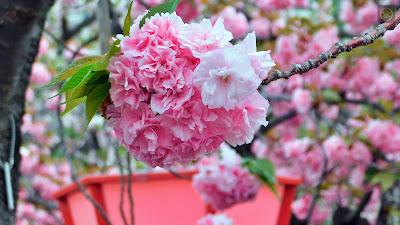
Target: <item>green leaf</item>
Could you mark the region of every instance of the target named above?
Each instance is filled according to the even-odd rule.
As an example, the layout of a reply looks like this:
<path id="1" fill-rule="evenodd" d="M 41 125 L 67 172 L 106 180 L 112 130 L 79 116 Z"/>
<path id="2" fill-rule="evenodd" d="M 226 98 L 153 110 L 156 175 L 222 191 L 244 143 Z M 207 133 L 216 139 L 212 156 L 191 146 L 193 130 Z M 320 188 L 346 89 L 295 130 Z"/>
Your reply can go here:
<path id="1" fill-rule="evenodd" d="M 80 104 L 86 100 L 86 96 L 76 99 L 73 100 L 68 102 L 64 111 L 59 115 L 62 116 L 63 116 L 70 111 Z M 72 92 L 74 91 L 70 90 L 72 91 L 67 91 L 66 94 L 66 99 L 68 99 L 72 96 Z"/>
<path id="2" fill-rule="evenodd" d="M 277 182 L 275 175 L 275 171 L 273 163 L 268 159 L 266 158 L 255 159 L 249 158 L 244 158 L 242 164 L 247 167 L 250 173 L 258 176 L 260 180 L 264 182 L 272 191 L 275 195 L 279 198 L 275 185 Z"/>
<path id="3" fill-rule="evenodd" d="M 66 99 L 66 102 L 60 104 L 62 104 L 67 103 L 73 100 L 80 98 L 89 94 L 96 86 L 96 84 L 100 84 L 104 83 L 108 81 L 108 74 L 105 70 L 100 72 L 94 72 L 94 74 L 81 82 L 81 83 L 78 87 L 74 89 L 71 97 Z"/>
<path id="4" fill-rule="evenodd" d="M 342 101 L 341 100 L 341 98 L 338 93 L 334 91 L 331 89 L 325 89 L 324 91 L 323 89 L 322 95 L 324 100 L 338 102 Z"/>
<path id="5" fill-rule="evenodd" d="M 108 64 L 110 58 L 116 54 L 116 53 L 121 51 L 120 47 L 118 47 L 116 46 L 120 44 L 120 40 L 116 39 L 111 46 L 109 51 L 102 61 L 97 64 L 96 65 L 92 70 L 95 71 L 101 71 L 106 70 L 106 68 Z"/>
<path id="6" fill-rule="evenodd" d="M 89 65 L 82 68 L 74 74 L 72 76 L 63 86 L 59 92 L 58 94 L 64 93 L 65 92 L 69 90 L 75 89 L 84 83 L 86 83 L 91 77 L 95 75 L 95 73 L 92 73 L 91 70 L 94 66 L 95 65 Z"/>
<path id="7" fill-rule="evenodd" d="M 50 83 L 43 86 L 40 88 L 44 88 L 52 86 L 58 83 L 58 82 L 69 78 L 78 71 L 84 67 L 96 64 L 103 59 L 103 56 L 87 56 L 78 59 L 66 67 L 58 74 L 56 78 L 51 81 L 50 82 Z"/>
<path id="8" fill-rule="evenodd" d="M 93 77 L 91 80 L 90 79 L 86 85 L 102 84 L 103 83 L 107 82 L 109 78 L 108 74 L 106 74 L 101 76 L 97 76 Z M 96 79 L 93 79 L 94 78 Z"/>
<path id="9" fill-rule="evenodd" d="M 387 191 L 390 187 L 392 187 L 395 181 L 395 176 L 393 173 L 385 172 L 378 172 L 373 176 L 371 180 L 371 184 L 378 184 L 381 186 L 382 192 L 383 192 Z"/>
<path id="10" fill-rule="evenodd" d="M 123 33 L 124 36 L 129 36 L 129 33 L 132 19 L 131 18 L 131 10 L 133 1 L 132 1 L 129 6 L 128 11 L 125 18 L 124 22 Z"/>
<path id="11" fill-rule="evenodd" d="M 110 90 L 111 84 L 108 82 L 105 83 L 97 85 L 96 86 L 87 96 L 86 107 L 87 127 L 93 117 L 98 110 L 109 93 L 109 88 Z"/>
<path id="12" fill-rule="evenodd" d="M 147 18 L 151 18 L 153 16 L 158 13 L 160 14 L 163 13 L 173 13 L 180 2 L 180 0 L 171 0 L 167 1 L 163 2 L 165 3 L 160 4 L 149 9 L 148 13 L 142 18 L 140 22 L 139 27 L 142 28 L 145 23 Z"/>

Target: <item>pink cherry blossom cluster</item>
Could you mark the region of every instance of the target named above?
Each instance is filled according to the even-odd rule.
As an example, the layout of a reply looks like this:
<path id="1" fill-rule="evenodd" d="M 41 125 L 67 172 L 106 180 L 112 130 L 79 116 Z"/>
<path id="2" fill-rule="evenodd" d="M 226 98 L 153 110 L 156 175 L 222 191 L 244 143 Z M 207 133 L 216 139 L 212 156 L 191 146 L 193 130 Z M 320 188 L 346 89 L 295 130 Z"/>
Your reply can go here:
<path id="1" fill-rule="evenodd" d="M 197 18 L 201 15 L 200 10 L 202 5 L 200 0 L 181 0 L 175 11 L 178 16 L 185 22 L 189 22 Z M 131 11 L 131 16 L 132 18 L 136 18 L 142 14 L 147 9 L 138 1 L 133 1 L 133 3 Z M 161 0 L 144 0 L 143 2 L 152 7 L 162 3 L 165 1 Z M 126 9 L 126 8 L 121 9 L 121 11 L 127 10 Z"/>
<path id="2" fill-rule="evenodd" d="M 39 62 L 35 62 L 32 66 L 32 74 L 31 72 L 30 82 L 31 82 L 37 85 L 44 85 L 50 82 L 52 75 L 44 64 Z"/>
<path id="3" fill-rule="evenodd" d="M 59 224 L 61 220 L 61 212 L 58 211 L 53 213 L 53 215 L 49 212 L 43 209 L 36 208 L 34 204 L 27 202 L 19 202 L 18 205 L 16 217 L 17 221 L 16 220 L 16 225 L 28 225 L 33 224 L 50 225 Z"/>
<path id="4" fill-rule="evenodd" d="M 396 27 L 393 31 L 386 33 L 388 34 L 384 36 L 384 40 L 385 40 L 390 44 L 396 46 L 397 46 L 398 49 L 400 49 L 400 27 Z"/>
<path id="5" fill-rule="evenodd" d="M 294 7 L 300 7 L 304 8 L 309 7 L 310 1 L 311 0 L 256 0 L 255 2 L 257 6 L 258 7 L 263 10 L 267 12 L 269 12 L 279 10 L 283 10 Z"/>
<path id="6" fill-rule="evenodd" d="M 298 219 L 302 220 L 306 219 L 310 206 L 312 202 L 312 198 L 311 194 L 307 194 L 299 198 L 292 203 L 291 207 L 294 213 Z M 323 224 L 327 217 L 331 212 L 331 208 L 327 207 L 325 208 L 319 207 L 315 207 L 312 213 L 310 223 L 313 224 Z"/>
<path id="7" fill-rule="evenodd" d="M 43 163 L 44 160 L 50 157 L 50 150 L 46 148 L 39 148 L 37 145 L 31 144 L 30 145 L 22 147 L 21 152 L 22 157 L 21 166 L 21 170 L 22 174 L 26 180 L 30 180 L 33 189 L 38 193 L 40 197 L 46 200 L 54 200 L 52 194 L 56 192 L 60 188 L 62 184 L 70 183 L 71 181 L 70 168 L 66 162 L 59 163 L 56 167 L 56 164 L 47 164 Z"/>
<path id="8" fill-rule="evenodd" d="M 249 26 L 248 21 L 246 17 L 242 12 L 238 12 L 233 6 L 225 6 L 219 13 L 214 15 L 210 18 L 213 23 L 215 23 L 220 17 L 223 18 L 224 22 L 225 28 L 232 33 L 234 39 L 238 39 L 242 37 L 247 33 L 248 33 Z"/>
<path id="9" fill-rule="evenodd" d="M 371 120 L 363 131 L 368 137 L 374 147 L 379 149 L 385 154 L 400 154 L 400 126 L 390 121 L 375 120 Z"/>
<path id="10" fill-rule="evenodd" d="M 246 168 L 242 168 L 240 157 L 231 149 L 227 148 L 223 148 L 221 152 L 221 159 L 212 158 L 208 159 L 206 158 L 200 162 L 199 171 L 200 172 L 193 177 L 193 186 L 197 192 L 199 192 L 206 203 L 211 205 L 216 210 L 223 210 L 228 208 L 235 204 L 251 200 L 255 198 L 261 183 L 256 177 L 250 174 Z"/>
<path id="11" fill-rule="evenodd" d="M 252 147 L 258 157 L 269 157 L 276 167 L 276 174 L 279 176 L 297 177 L 302 179 L 307 187 L 315 187 L 323 171 L 324 156 L 327 160 L 327 169 L 333 169 L 326 182 L 337 183 L 341 181 L 349 182 L 352 188 L 357 189 L 368 190 L 371 188 L 364 183 L 365 174 L 367 166 L 372 160 L 372 155 L 367 145 L 359 141 L 355 141 L 350 145 L 346 144 L 344 139 L 339 136 L 331 136 L 323 141 L 322 146 L 315 145 L 315 141 L 308 138 L 297 139 L 299 138 L 290 139 L 288 136 L 283 142 L 271 143 L 267 144 L 257 140 Z M 322 192 L 317 204 L 312 213 L 311 220 L 311 224 L 320 224 L 327 219 L 332 212 L 331 208 L 325 206 L 339 202 L 339 196 L 344 199 L 350 195 L 346 190 L 336 190 L 337 186 L 331 186 L 330 189 Z M 306 218 L 312 199 L 311 194 L 306 194 L 292 203 L 292 209 L 297 218 L 301 220 Z M 345 201 L 340 204 L 348 204 Z"/>
<path id="12" fill-rule="evenodd" d="M 110 95 L 112 102 L 107 109 L 109 124 L 115 131 L 118 141 L 137 159 L 151 166 L 170 167 L 174 162 L 185 163 L 217 150 L 224 139 L 233 146 L 249 143 L 259 126 L 268 124 L 265 118 L 269 103 L 256 91 L 261 82 L 266 76 L 271 67 L 275 65 L 270 56 L 269 51 L 257 52 L 255 33 L 250 33 L 240 44 L 231 45 L 232 34 L 224 28 L 223 19 L 218 19 L 213 26 L 209 19 L 204 19 L 199 23 L 185 24 L 180 17 L 173 13 L 171 14 L 157 14 L 146 21 L 143 27 L 139 28 L 139 18 L 132 25 L 129 36 L 119 36 L 121 51 L 119 55 L 111 58 L 107 68 L 110 73 L 109 80 L 111 84 Z"/>
<path id="13" fill-rule="evenodd" d="M 376 24 L 378 19 L 377 14 L 377 6 L 374 1 L 370 0 L 357 9 L 355 11 L 353 4 L 351 0 L 346 0 L 341 2 L 340 19 L 345 22 L 344 29 L 348 32 L 352 34 L 360 34 L 364 32 L 374 24 Z"/>
<path id="14" fill-rule="evenodd" d="M 233 221 L 224 214 L 214 214 L 216 215 L 210 214 L 208 214 L 202 218 L 198 221 L 198 225 L 233 225 Z"/>

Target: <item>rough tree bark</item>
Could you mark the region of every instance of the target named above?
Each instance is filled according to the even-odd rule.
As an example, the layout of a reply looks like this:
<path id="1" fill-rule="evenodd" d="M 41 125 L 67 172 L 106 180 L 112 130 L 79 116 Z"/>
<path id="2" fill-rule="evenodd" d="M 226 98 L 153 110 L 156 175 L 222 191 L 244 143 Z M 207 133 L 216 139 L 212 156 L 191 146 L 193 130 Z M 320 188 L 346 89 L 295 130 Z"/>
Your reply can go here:
<path id="1" fill-rule="evenodd" d="M 55 0 L 0 0 L 0 160 L 3 162 L 8 161 L 9 157 L 10 139 L 10 122 L 9 118 L 10 114 L 14 115 L 16 127 L 15 162 L 11 172 L 13 195 L 16 204 L 19 188 L 18 182 L 20 177 L 19 165 L 21 159 L 19 149 L 21 142 L 20 127 L 22 123 L 22 117 L 24 113 L 25 95 L 25 91 L 28 84 L 32 64 L 36 56 L 40 38 L 46 17 L 47 12 Z M 16 205 L 14 210 L 9 210 L 7 204 L 4 175 L 3 171 L 0 171 L 0 220 L 2 225 L 8 225 L 15 224 Z"/>

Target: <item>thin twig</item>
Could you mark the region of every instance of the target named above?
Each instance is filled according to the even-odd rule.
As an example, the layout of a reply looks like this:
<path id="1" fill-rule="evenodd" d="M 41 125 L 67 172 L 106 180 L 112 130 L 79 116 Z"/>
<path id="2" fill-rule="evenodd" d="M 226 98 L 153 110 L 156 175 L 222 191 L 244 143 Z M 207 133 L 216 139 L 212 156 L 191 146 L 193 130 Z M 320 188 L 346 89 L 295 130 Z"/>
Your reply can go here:
<path id="1" fill-rule="evenodd" d="M 320 112 L 317 110 L 315 110 L 316 115 L 322 119 L 327 125 L 335 130 L 338 134 L 343 135 L 343 134 L 342 130 L 339 129 L 335 124 L 335 123 L 326 117 Z"/>
<path id="2" fill-rule="evenodd" d="M 124 199 L 125 185 L 125 177 L 123 172 L 123 168 L 121 158 L 118 151 L 118 147 L 116 145 L 115 153 L 117 164 L 120 172 L 121 180 L 120 200 L 120 203 L 119 208 L 121 216 L 124 222 L 124 225 L 128 225 L 128 223 L 125 214 L 123 210 Z"/>
<path id="3" fill-rule="evenodd" d="M 344 102 L 356 104 L 364 104 L 370 106 L 372 108 L 384 113 L 386 112 L 385 110 L 380 104 L 372 102 L 367 98 L 359 100 L 349 99 L 346 98 L 345 97 Z"/>
<path id="4" fill-rule="evenodd" d="M 308 224 L 311 219 L 312 214 L 315 206 L 319 197 L 319 194 L 324 180 L 328 174 L 327 171 L 328 163 L 328 159 L 324 150 L 320 136 L 320 130 L 318 121 L 317 116 L 314 109 L 312 109 L 311 111 L 310 109 L 311 115 L 311 117 L 314 123 L 315 127 L 315 131 L 316 139 L 318 143 L 320 146 L 324 159 L 323 166 L 323 170 L 313 194 L 313 198 L 309 209 L 308 210 L 306 218 L 304 221 L 304 224 Z"/>
<path id="5" fill-rule="evenodd" d="M 78 179 L 76 171 L 71 157 L 70 153 L 66 147 L 64 137 L 64 126 L 60 116 L 61 112 L 60 105 L 58 105 L 57 108 L 57 118 L 59 127 L 60 137 L 60 141 L 61 145 L 64 149 L 65 155 L 70 167 L 71 175 L 71 177 L 74 182 L 78 187 L 79 189 L 85 196 L 95 207 L 106 221 L 107 225 L 112 225 L 112 223 L 103 209 L 96 200 L 92 198 L 86 189 Z M 61 103 L 61 99 L 60 97 L 59 103 Z"/>
<path id="6" fill-rule="evenodd" d="M 139 3 L 147 9 L 150 9 L 152 7 L 150 5 L 145 2 L 143 1 L 145 0 L 138 0 Z"/>
<path id="7" fill-rule="evenodd" d="M 343 52 L 349 52 L 358 47 L 368 45 L 372 43 L 377 39 L 381 37 L 389 30 L 393 30 L 400 22 L 400 11 L 397 13 L 393 22 L 389 22 L 378 25 L 375 29 L 367 33 L 361 37 L 355 38 L 345 43 L 336 43 L 332 48 L 327 51 L 323 52 L 317 56 L 310 59 L 299 64 L 292 64 L 291 68 L 283 71 L 278 70 L 274 70 L 264 81 L 263 79 L 262 85 L 266 85 L 273 81 L 280 79 L 287 79 L 296 74 L 300 74 L 308 72 L 310 70 L 318 67 L 325 62 L 332 58 L 336 58 L 340 54 Z"/>
<path id="8" fill-rule="evenodd" d="M 94 41 L 97 40 L 98 36 L 97 34 L 95 35 L 84 42 L 74 51 L 72 56 L 71 59 L 72 60 L 79 54 L 80 54 L 79 52 L 81 49 L 89 44 Z"/>
<path id="9" fill-rule="evenodd" d="M 292 99 L 290 95 L 283 95 L 285 94 L 279 95 L 271 95 L 264 93 L 266 94 L 262 94 L 263 97 L 269 100 L 276 101 L 291 101 Z"/>
<path id="10" fill-rule="evenodd" d="M 132 181 L 131 175 L 132 177 L 131 163 L 131 159 L 129 154 L 127 154 L 128 172 L 128 191 L 130 207 L 131 220 L 131 224 L 133 225 L 135 224 L 134 213 L 134 203 L 133 198 L 132 189 L 131 185 Z"/>
<path id="11" fill-rule="evenodd" d="M 176 177 L 188 180 L 192 180 L 193 179 L 189 176 L 177 173 L 177 172 L 171 169 L 169 169 L 169 172 L 172 174 Z"/>
<path id="12" fill-rule="evenodd" d="M 263 134 L 271 129 L 276 126 L 292 118 L 297 115 L 297 111 L 296 110 L 292 110 L 282 116 L 270 121 L 267 126 L 263 126 L 260 128 L 260 132 Z"/>
<path id="13" fill-rule="evenodd" d="M 94 14 L 88 17 L 75 27 L 69 30 L 66 30 L 63 34 L 62 38 L 63 42 L 66 41 L 75 35 L 79 32 L 81 31 L 81 29 L 90 24 L 96 19 L 96 15 Z"/>
<path id="14" fill-rule="evenodd" d="M 73 50 L 68 46 L 60 39 L 58 38 L 53 34 L 49 31 L 45 29 L 44 28 L 44 33 L 45 33 L 50 36 L 53 40 L 59 44 L 65 49 L 73 53 L 76 51 Z"/>
<path id="15" fill-rule="evenodd" d="M 109 225 L 113 225 L 105 212 L 99 203 L 94 199 L 92 197 L 88 192 L 81 182 L 78 179 L 75 168 L 74 167 L 72 159 L 70 154 L 67 149 L 66 153 L 66 157 L 68 162 L 70 166 L 71 172 L 71 177 L 74 182 L 78 187 L 79 189 L 85 196 L 95 207 L 106 221 L 106 223 Z"/>
<path id="16" fill-rule="evenodd" d="M 371 198 L 373 192 L 371 191 L 367 191 L 369 192 L 366 192 L 360 201 L 360 202 L 357 207 L 356 210 L 353 211 L 347 215 L 344 221 L 346 221 L 347 224 L 355 224 L 358 218 L 360 218 L 360 215 L 361 213 L 364 209 L 368 203 Z"/>

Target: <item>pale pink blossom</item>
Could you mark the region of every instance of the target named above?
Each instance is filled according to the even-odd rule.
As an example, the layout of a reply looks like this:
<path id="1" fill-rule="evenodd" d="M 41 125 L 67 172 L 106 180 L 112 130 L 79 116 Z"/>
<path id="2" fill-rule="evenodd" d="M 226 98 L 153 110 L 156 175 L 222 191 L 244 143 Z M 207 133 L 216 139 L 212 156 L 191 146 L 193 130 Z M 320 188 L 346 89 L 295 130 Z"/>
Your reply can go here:
<path id="1" fill-rule="evenodd" d="M 199 58 L 206 53 L 212 50 L 219 49 L 229 45 L 229 41 L 233 38 L 232 33 L 226 30 L 225 31 L 224 22 L 223 18 L 218 18 L 213 26 L 210 19 L 204 19 L 199 23 L 194 23 L 185 25 L 185 27 L 180 33 L 179 37 L 183 47 L 189 48 L 191 52 L 195 57 Z"/>
<path id="2" fill-rule="evenodd" d="M 313 200 L 311 194 L 307 194 L 302 197 L 296 200 L 292 203 L 291 207 L 294 213 L 298 219 L 302 220 L 306 219 L 309 209 Z M 331 211 L 327 208 L 319 208 L 321 207 L 317 204 L 316 204 L 310 218 L 311 218 L 311 224 L 320 224 L 324 222 L 327 218 Z"/>
<path id="3" fill-rule="evenodd" d="M 348 32 L 357 34 L 361 33 L 365 31 L 370 27 L 377 22 L 377 5 L 372 1 L 367 2 L 359 8 L 358 8 L 355 13 L 354 8 L 355 8 L 350 0 L 342 1 L 342 9 L 339 15 L 341 20 L 345 22 L 344 29 Z"/>
<path id="4" fill-rule="evenodd" d="M 228 208 L 237 203 L 253 200 L 255 198 L 261 184 L 256 177 L 250 174 L 247 169 L 242 168 L 240 158 L 233 150 L 222 150 L 222 159 L 219 164 L 215 164 L 200 166 L 200 172 L 193 177 L 193 186 L 197 192 L 199 192 L 206 203 L 211 204 L 215 210 L 222 210 Z"/>
<path id="5" fill-rule="evenodd" d="M 301 139 L 295 139 L 284 143 L 283 148 L 284 154 L 286 158 L 288 158 L 297 157 L 306 152 L 312 143 L 312 140 L 308 138 L 305 138 Z"/>
<path id="6" fill-rule="evenodd" d="M 276 49 L 273 55 L 274 60 L 276 64 L 284 68 L 289 67 L 291 63 L 297 63 L 301 61 L 299 58 L 296 48 L 296 43 L 300 42 L 299 41 L 299 37 L 296 34 L 292 34 L 288 36 L 283 36 L 281 35 L 277 38 L 276 43 Z"/>
<path id="7" fill-rule="evenodd" d="M 369 121 L 367 127 L 363 131 L 367 136 L 370 140 L 373 146 L 381 151 L 386 154 L 393 153 L 398 153 L 400 150 L 400 126 L 389 121 L 374 120 Z"/>
<path id="8" fill-rule="evenodd" d="M 296 89 L 293 93 L 292 99 L 292 103 L 295 105 L 296 109 L 299 113 L 307 113 L 311 107 L 312 99 L 312 97 L 310 91 L 306 89 Z"/>
<path id="9" fill-rule="evenodd" d="M 268 12 L 271 11 L 286 9 L 292 5 L 292 0 L 257 0 L 256 2 L 255 0 L 256 5 L 261 9 Z"/>
<path id="10" fill-rule="evenodd" d="M 392 100 L 398 90 L 399 86 L 398 81 L 397 83 L 393 77 L 389 74 L 389 73 L 385 72 L 381 74 L 380 74 L 378 78 L 375 81 L 372 88 L 372 92 L 376 95 L 373 97 L 377 97 L 388 100 Z"/>
<path id="11" fill-rule="evenodd" d="M 28 86 L 25 93 L 25 101 L 29 103 L 33 102 L 34 98 L 34 91 L 32 87 Z"/>
<path id="12" fill-rule="evenodd" d="M 233 225 L 233 223 L 232 219 L 228 218 L 225 214 L 219 214 L 211 215 L 213 214 L 208 214 L 202 218 L 198 221 L 198 225 Z"/>
<path id="13" fill-rule="evenodd" d="M 237 12 L 235 8 L 232 6 L 226 6 L 224 9 L 217 14 L 211 17 L 211 21 L 213 22 L 217 21 L 220 16 L 224 19 L 224 23 L 226 30 L 230 31 L 232 34 L 234 39 L 238 39 L 245 35 L 248 31 L 249 30 L 249 26 L 248 21 L 245 15 L 241 12 Z"/>
<path id="14" fill-rule="evenodd" d="M 246 143 L 250 143 L 254 137 L 254 133 L 258 130 L 261 125 L 265 126 L 269 123 L 266 120 L 266 114 L 268 110 L 269 104 L 267 100 L 261 96 L 258 92 L 253 92 L 246 100 L 242 102 L 233 110 L 229 112 L 225 119 L 229 115 L 232 119 L 232 123 L 228 125 L 225 129 L 221 127 L 225 139 L 230 145 L 234 146 L 241 145 Z"/>
<path id="15" fill-rule="evenodd" d="M 268 73 L 275 64 L 270 55 L 270 51 L 257 51 L 256 41 L 256 37 L 255 32 L 252 32 L 247 35 L 243 41 L 233 47 L 238 50 L 242 53 L 246 54 L 250 57 L 251 63 L 251 65 L 254 69 L 256 74 L 263 80 L 267 77 Z"/>
<path id="16" fill-rule="evenodd" d="M 31 82 L 37 85 L 44 85 L 50 82 L 52 75 L 44 64 L 40 62 L 34 62 L 32 66 L 32 70 L 30 78 L 30 82 Z"/>
<path id="17" fill-rule="evenodd" d="M 50 44 L 46 37 L 42 36 L 39 43 L 38 55 L 40 56 L 45 54 L 49 49 L 50 48 Z"/>
<path id="18" fill-rule="evenodd" d="M 394 30 L 386 33 L 383 38 L 385 40 L 390 44 L 396 46 L 397 46 L 398 49 L 400 49 L 400 28 L 397 26 Z"/>
<path id="19" fill-rule="evenodd" d="M 348 71 L 346 75 L 350 81 L 350 88 L 351 88 L 356 91 L 360 91 L 366 93 L 371 93 L 371 88 L 373 84 L 377 79 L 379 75 L 379 60 L 375 58 L 365 57 L 361 57 L 363 58 L 358 59 L 356 65 L 351 67 Z"/>
<path id="20" fill-rule="evenodd" d="M 264 39 L 268 38 L 270 36 L 271 30 L 271 23 L 267 18 L 263 17 L 258 17 L 251 20 L 250 24 L 252 29 L 255 33 L 257 37 L 257 38 Z"/>
<path id="21" fill-rule="evenodd" d="M 326 139 L 323 143 L 324 151 L 325 149 L 328 158 L 331 164 L 338 163 L 344 164 L 347 165 L 351 163 L 351 154 L 348 147 L 342 138 L 338 136 L 330 136 L 330 137 Z"/>
<path id="22" fill-rule="evenodd" d="M 234 109 L 241 101 L 245 99 L 257 89 L 261 82 L 261 79 L 256 74 L 252 66 L 249 56 L 241 53 L 237 50 L 232 48 L 226 48 L 212 51 L 208 53 L 201 58 L 201 62 L 197 67 L 193 73 L 194 79 L 193 83 L 201 92 L 202 99 L 203 103 L 211 109 L 224 107 L 227 110 Z"/>

